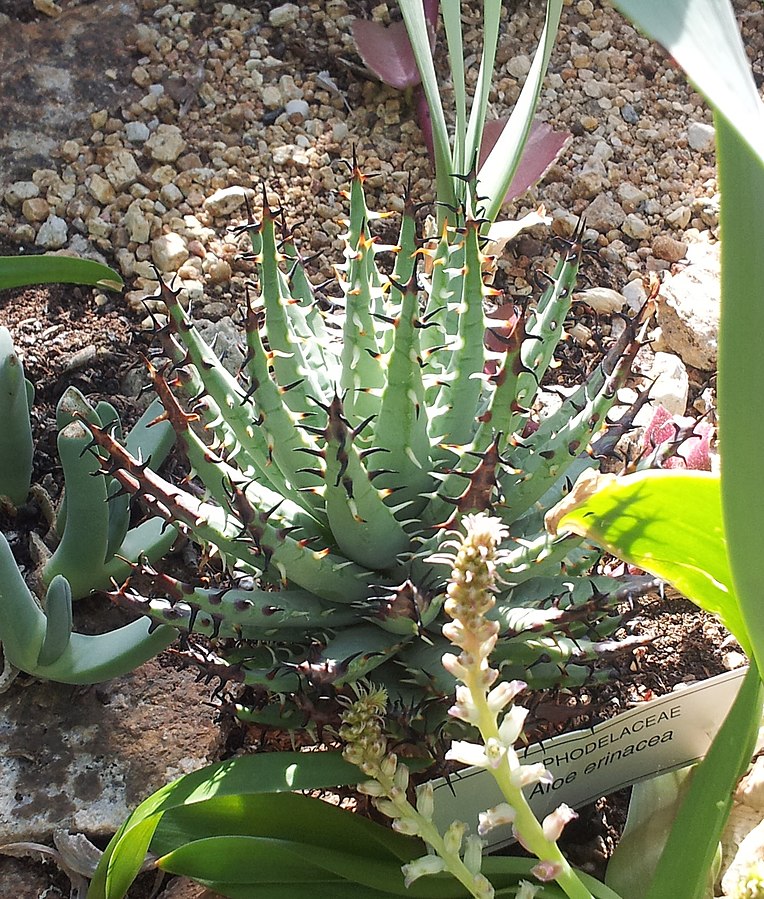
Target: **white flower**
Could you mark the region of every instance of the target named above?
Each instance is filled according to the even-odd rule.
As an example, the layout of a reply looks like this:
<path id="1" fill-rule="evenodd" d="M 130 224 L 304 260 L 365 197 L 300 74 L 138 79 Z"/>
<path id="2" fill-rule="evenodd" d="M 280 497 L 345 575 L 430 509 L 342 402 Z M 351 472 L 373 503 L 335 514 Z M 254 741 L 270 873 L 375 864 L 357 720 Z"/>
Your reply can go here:
<path id="1" fill-rule="evenodd" d="M 553 775 L 540 763 L 529 765 L 520 765 L 513 769 L 510 776 L 512 785 L 521 789 L 527 786 L 536 784 L 540 782 L 549 783 L 553 782 Z"/>
<path id="2" fill-rule="evenodd" d="M 576 812 L 564 803 L 543 819 L 542 827 L 545 838 L 550 842 L 555 842 L 559 839 L 566 824 L 578 817 Z"/>
<path id="3" fill-rule="evenodd" d="M 456 687 L 456 702 L 448 711 L 449 715 L 471 724 L 477 724 L 479 716 L 477 708 L 473 700 L 471 692 L 466 686 L 460 685 Z"/>
<path id="4" fill-rule="evenodd" d="M 479 816 L 478 835 L 483 836 L 496 827 L 510 824 L 514 821 L 515 815 L 515 809 L 505 802 L 478 814 Z"/>
<path id="5" fill-rule="evenodd" d="M 413 882 L 419 878 L 426 875 L 439 873 L 445 870 L 445 862 L 439 856 L 433 855 L 427 855 L 402 866 L 401 870 L 404 877 L 404 884 L 406 888 L 410 887 Z"/>
<path id="6" fill-rule="evenodd" d="M 441 662 L 445 670 L 453 676 L 457 680 L 463 681 L 469 676 L 469 672 L 458 656 L 451 653 L 447 653 L 443 655 Z"/>
<path id="7" fill-rule="evenodd" d="M 528 710 L 523 707 L 515 705 L 505 714 L 499 729 L 500 740 L 506 745 L 510 747 L 515 744 L 523 730 L 525 720 L 528 714 Z"/>
<path id="8" fill-rule="evenodd" d="M 458 761 L 469 766 L 487 768 L 492 766 L 488 759 L 485 746 L 465 741 L 453 741 L 450 748 L 445 755 L 445 759 Z"/>
<path id="9" fill-rule="evenodd" d="M 509 705 L 519 693 L 526 689 L 527 684 L 520 680 L 514 680 L 510 682 L 502 682 L 492 690 L 488 694 L 486 698 L 490 710 L 495 714 L 497 714 Z"/>

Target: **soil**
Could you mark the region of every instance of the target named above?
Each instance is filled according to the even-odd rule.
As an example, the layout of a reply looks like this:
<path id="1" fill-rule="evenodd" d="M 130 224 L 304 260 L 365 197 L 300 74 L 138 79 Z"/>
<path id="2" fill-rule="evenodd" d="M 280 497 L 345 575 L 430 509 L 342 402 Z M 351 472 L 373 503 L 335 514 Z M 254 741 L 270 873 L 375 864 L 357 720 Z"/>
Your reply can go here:
<path id="1" fill-rule="evenodd" d="M 73 384 L 92 399 L 109 399 L 128 423 L 140 413 L 141 401 L 133 392 L 143 366 L 139 356 L 149 346 L 139 316 L 126 307 L 123 297 L 70 287 L 42 287 L 0 293 L 0 323 L 8 327 L 23 354 L 27 377 L 35 384 L 36 396 L 32 416 L 36 436 L 35 477 L 55 499 L 61 488 L 55 448 L 55 405 L 64 389 Z M 669 692 L 677 685 L 717 675 L 733 663 L 735 646 L 718 623 L 681 599 L 654 597 L 641 601 L 629 625 L 630 632 L 651 637 L 645 646 L 614 662 L 615 676 L 607 684 L 571 695 L 551 694 L 536 698 L 533 710 L 538 735 L 595 724 L 636 702 Z M 628 790 L 581 810 L 579 819 L 567 828 L 563 843 L 573 863 L 599 875 L 624 823 Z M 539 248 L 525 243 L 526 252 L 515 251 L 502 271 L 509 293 L 532 283 L 531 267 L 538 262 Z M 230 731 L 230 750 L 281 748 L 280 738 L 241 726 Z M 619 288 L 630 267 L 606 255 L 595 258 L 590 276 L 596 284 Z M 36 22 L 40 17 L 28 0 L 0 0 L 0 11 L 16 22 Z M 98 601 L 92 601 L 81 615 L 80 630 L 99 626 Z M 0 244 L 0 255 L 40 249 L 32 244 L 17 240 Z M 274 45 L 272 55 L 304 60 L 306 53 Z M 693 373 L 696 394 L 706 385 L 712 374 Z M 349 3 L 352 14 L 367 15 L 373 3 Z M 146 877 L 131 895 L 141 899 L 153 888 Z M 38 508 L 27 508 L 29 527 L 41 525 Z M 348 79 L 342 66 L 332 68 L 332 76 L 344 86 Z M 13 860 L 5 871 L 26 865 L 39 876 L 39 869 L 30 862 Z M 201 1 L 202 16 L 212 15 L 213 4 Z M 65 895 L 65 880 L 54 877 L 55 886 Z M 278 3 L 261 4 L 263 16 Z M 101 245 L 108 262 L 117 265 L 112 255 Z M 229 301 L 238 292 L 233 288 L 224 297 Z M 146 20 L 150 22 L 151 4 L 146 3 Z M 303 63 L 307 70 L 315 64 L 309 59 Z M 82 4 L 61 4 L 70 10 Z M 575 16 L 567 27 L 575 30 Z"/>

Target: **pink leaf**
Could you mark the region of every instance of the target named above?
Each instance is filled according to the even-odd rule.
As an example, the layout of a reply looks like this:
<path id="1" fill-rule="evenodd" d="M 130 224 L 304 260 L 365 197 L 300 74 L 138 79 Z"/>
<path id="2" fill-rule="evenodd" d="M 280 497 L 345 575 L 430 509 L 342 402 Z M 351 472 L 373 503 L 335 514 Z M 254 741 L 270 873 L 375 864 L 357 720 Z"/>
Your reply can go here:
<path id="1" fill-rule="evenodd" d="M 420 84 L 420 77 L 404 23 L 396 22 L 388 26 L 369 20 L 356 19 L 352 24 L 352 30 L 357 49 L 365 65 L 384 83 L 401 90 Z"/>
<path id="2" fill-rule="evenodd" d="M 572 136 L 569 132 L 557 132 L 548 124 L 535 119 L 531 125 L 529 135 L 518 166 L 503 201 L 508 202 L 524 193 L 541 179 L 560 154 Z M 480 149 L 478 171 L 483 165 L 499 138 L 508 120 L 505 116 L 499 119 L 486 121 Z"/>
<path id="3" fill-rule="evenodd" d="M 421 81 L 404 22 L 396 22 L 388 26 L 369 20 L 355 19 L 351 26 L 357 49 L 364 63 L 383 83 L 400 90 L 418 85 Z M 424 12 L 427 23 L 431 50 L 435 47 L 436 26 L 438 11 L 438 0 L 424 0 Z"/>

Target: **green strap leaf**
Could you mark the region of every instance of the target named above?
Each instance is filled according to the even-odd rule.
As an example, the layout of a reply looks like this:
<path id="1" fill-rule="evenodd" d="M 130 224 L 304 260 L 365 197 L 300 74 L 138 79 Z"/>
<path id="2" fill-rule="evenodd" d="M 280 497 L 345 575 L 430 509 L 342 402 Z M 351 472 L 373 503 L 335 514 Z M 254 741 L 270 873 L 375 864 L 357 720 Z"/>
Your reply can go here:
<path id="1" fill-rule="evenodd" d="M 645 899 L 702 899 L 707 894 L 709 873 L 721 834 L 733 803 L 733 793 L 738 780 L 746 771 L 756 744 L 760 724 L 764 691 L 756 665 L 752 662 L 734 703 L 705 757 L 695 769 L 689 789 L 677 816 Z"/>
<path id="2" fill-rule="evenodd" d="M 703 609 L 717 615 L 746 651 L 750 653 L 750 637 L 740 612 L 730 570 L 722 522 L 720 478 L 704 471 L 666 471 L 646 471 L 622 477 L 584 473 L 566 498 L 546 515 L 547 527 L 554 533 L 573 532 L 595 542 L 617 556 L 666 580 Z"/>
<path id="3" fill-rule="evenodd" d="M 162 788 L 140 804 L 110 843 L 100 862 L 87 895 L 87 899 L 122 899 L 140 868 L 161 814 L 179 806 L 203 802 L 214 797 L 245 795 L 278 791 L 309 790 L 348 785 L 358 782 L 359 770 L 342 759 L 341 754 L 333 752 L 307 753 L 281 752 L 241 757 L 216 764 L 184 776 Z"/>
<path id="4" fill-rule="evenodd" d="M 63 256 L 45 255 L 0 257 L 0 290 L 31 285 L 64 283 L 85 285 L 113 291 L 123 290 L 124 283 L 120 275 L 107 266 L 95 261 Z"/>

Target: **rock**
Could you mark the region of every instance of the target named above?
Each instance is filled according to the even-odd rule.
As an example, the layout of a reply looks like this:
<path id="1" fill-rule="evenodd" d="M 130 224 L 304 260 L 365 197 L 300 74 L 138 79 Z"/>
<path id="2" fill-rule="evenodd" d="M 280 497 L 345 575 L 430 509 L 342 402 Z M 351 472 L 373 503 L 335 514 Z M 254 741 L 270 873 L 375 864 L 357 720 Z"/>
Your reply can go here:
<path id="1" fill-rule="evenodd" d="M 649 226 L 645 221 L 635 214 L 632 213 L 627 215 L 621 228 L 625 235 L 637 240 L 646 240 L 650 235 L 651 231 Z"/>
<path id="2" fill-rule="evenodd" d="M 601 287 L 596 287 L 575 293 L 575 299 L 585 303 L 594 311 L 600 314 L 610 315 L 614 312 L 620 311 L 627 302 L 625 297 L 620 293 L 612 289 Z"/>
<path id="3" fill-rule="evenodd" d="M 38 899 L 49 895 L 51 899 L 60 894 L 50 890 L 50 878 L 46 869 L 36 865 L 32 866 L 27 859 L 0 855 L 0 882 L 6 895 L 15 899 Z"/>
<path id="4" fill-rule="evenodd" d="M 636 213 L 648 199 L 648 195 L 642 190 L 630 182 L 622 182 L 619 186 L 617 192 L 618 200 L 626 213 Z"/>
<path id="5" fill-rule="evenodd" d="M 55 215 L 51 214 L 41 226 L 35 240 L 35 244 L 46 249 L 58 249 L 64 246 L 67 240 L 68 234 L 67 224 L 65 220 Z"/>
<path id="6" fill-rule="evenodd" d="M 705 252 L 699 260 L 674 276 L 666 277 L 661 287 L 656 306 L 657 321 L 661 329 L 664 344 L 678 354 L 686 364 L 705 371 L 713 370 L 716 364 L 719 316 L 720 274 L 719 244 L 705 246 Z M 698 258 L 700 245 L 693 247 L 693 257 Z"/>
<path id="7" fill-rule="evenodd" d="M 14 208 L 22 205 L 25 200 L 38 197 L 40 193 L 40 188 L 32 181 L 16 181 L 4 192 L 4 198 L 5 202 L 9 207 Z"/>
<path id="8" fill-rule="evenodd" d="M 183 192 L 172 182 L 164 184 L 160 190 L 159 195 L 160 201 L 168 208 L 173 208 L 183 201 Z"/>
<path id="9" fill-rule="evenodd" d="M 666 222 L 670 225 L 680 230 L 684 230 L 689 225 L 692 215 L 691 209 L 686 206 L 680 206 L 665 216 Z"/>
<path id="10" fill-rule="evenodd" d="M 299 7 L 293 3 L 286 3 L 270 10 L 268 19 L 270 24 L 274 27 L 279 28 L 296 22 L 299 16 Z"/>
<path id="11" fill-rule="evenodd" d="M 150 133 L 149 129 L 143 122 L 137 121 L 132 121 L 125 124 L 125 135 L 128 141 L 132 143 L 141 144 L 145 143 L 150 137 Z"/>
<path id="12" fill-rule="evenodd" d="M 157 161 L 167 163 L 175 161 L 181 154 L 186 146 L 186 142 L 177 126 L 173 125 L 160 124 L 156 130 L 146 142 L 145 146 L 149 151 L 152 158 Z"/>
<path id="13" fill-rule="evenodd" d="M 121 191 L 128 187 L 138 179 L 141 173 L 140 168 L 133 155 L 129 150 L 121 150 L 115 154 L 109 163 L 105 166 L 104 170 L 109 182 L 113 186 L 116 191 Z"/>
<path id="14" fill-rule="evenodd" d="M 237 375 L 244 363 L 244 356 L 240 348 L 241 341 L 240 330 L 234 323 L 230 316 L 226 316 L 215 322 L 205 319 L 196 320 L 196 326 L 201 336 L 214 350 L 224 367 L 233 375 Z"/>
<path id="15" fill-rule="evenodd" d="M 215 710 L 208 704 L 209 689 L 196 684 L 192 671 L 178 671 L 151 661 L 130 675 L 86 689 L 41 681 L 0 696 L 0 724 L 5 750 L 0 757 L 0 844 L 25 839 L 47 840 L 55 829 L 64 829 L 96 836 L 110 836 L 139 802 L 168 781 L 213 761 L 220 747 L 220 731 L 213 721 Z"/>
<path id="16" fill-rule="evenodd" d="M 507 69 L 510 75 L 515 78 L 524 78 L 530 70 L 531 64 L 530 58 L 527 55 L 522 54 L 513 57 L 507 64 Z"/>
<path id="17" fill-rule="evenodd" d="M 666 235 L 659 235 L 653 240 L 652 249 L 655 256 L 660 259 L 670 262 L 677 262 L 685 257 L 688 247 L 687 243 L 677 240 Z"/>
<path id="18" fill-rule="evenodd" d="M 22 214 L 27 221 L 32 222 L 41 222 L 46 220 L 50 213 L 50 207 L 47 201 L 41 197 L 34 197 L 24 201 L 22 205 Z"/>
<path id="19" fill-rule="evenodd" d="M 213 260 L 208 265 L 205 259 L 206 272 L 212 284 L 219 284 L 226 283 L 231 280 L 232 270 L 230 264 L 224 260 Z"/>
<path id="20" fill-rule="evenodd" d="M 602 190 L 603 184 L 603 178 L 599 171 L 592 170 L 578 172 L 574 177 L 571 189 L 571 196 L 575 199 L 592 199 L 598 196 Z"/>
<path id="21" fill-rule="evenodd" d="M 95 173 L 88 178 L 87 187 L 88 191 L 99 204 L 103 205 L 107 205 L 115 200 L 116 196 L 114 189 L 109 181 L 97 173 Z"/>
<path id="22" fill-rule="evenodd" d="M 277 85 L 270 84 L 265 86 L 261 93 L 261 98 L 264 106 L 268 109 L 279 109 L 283 104 L 283 100 L 281 92 Z"/>
<path id="23" fill-rule="evenodd" d="M 158 269 L 164 273 L 175 272 L 179 267 L 189 256 L 189 252 L 182 237 L 178 233 L 170 232 L 159 237 L 151 242 L 151 255 Z"/>
<path id="24" fill-rule="evenodd" d="M 62 8 L 52 0 L 33 0 L 33 4 L 36 10 L 51 18 L 58 18 L 62 12 Z"/>
<path id="25" fill-rule="evenodd" d="M 647 380 L 654 382 L 650 390 L 650 400 L 653 406 L 662 405 L 671 416 L 684 416 L 687 407 L 689 388 L 689 378 L 687 370 L 681 359 L 674 354 L 663 352 L 655 352 L 652 365 L 646 375 Z"/>
<path id="26" fill-rule="evenodd" d="M 688 125 L 687 132 L 688 145 L 694 150 L 705 153 L 713 151 L 715 146 L 715 130 L 713 125 L 697 122 L 692 122 Z"/>
<path id="27" fill-rule="evenodd" d="M 107 260 L 85 237 L 80 234 L 74 234 L 70 240 L 68 245 L 67 252 L 78 257 L 92 260 L 103 264 L 107 264 Z"/>
<path id="28" fill-rule="evenodd" d="M 130 205 L 122 220 L 122 224 L 126 227 L 131 241 L 139 243 L 145 243 L 149 240 L 151 227 L 151 217 L 146 215 L 142 207 L 142 201 L 136 199 Z"/>
<path id="29" fill-rule="evenodd" d="M 237 186 L 233 186 L 220 189 L 204 200 L 203 209 L 215 217 L 220 217 L 229 215 L 242 206 L 245 202 L 246 198 L 252 199 L 254 196 L 254 191 L 250 188 L 245 188 Z"/>
<path id="30" fill-rule="evenodd" d="M 308 103 L 302 99 L 291 99 L 286 103 L 285 110 L 286 114 L 291 118 L 296 117 L 300 120 L 306 119 L 309 113 L 310 108 Z"/>
<path id="31" fill-rule="evenodd" d="M 623 289 L 623 294 L 629 306 L 629 308 L 636 312 L 641 308 L 647 298 L 647 294 L 644 285 L 640 279 L 636 279 L 628 282 Z"/>
<path id="32" fill-rule="evenodd" d="M 585 213 L 586 222 L 587 226 L 601 233 L 606 233 L 611 230 L 619 228 L 623 222 L 626 215 L 622 207 L 607 194 L 599 194 L 588 207 Z"/>

